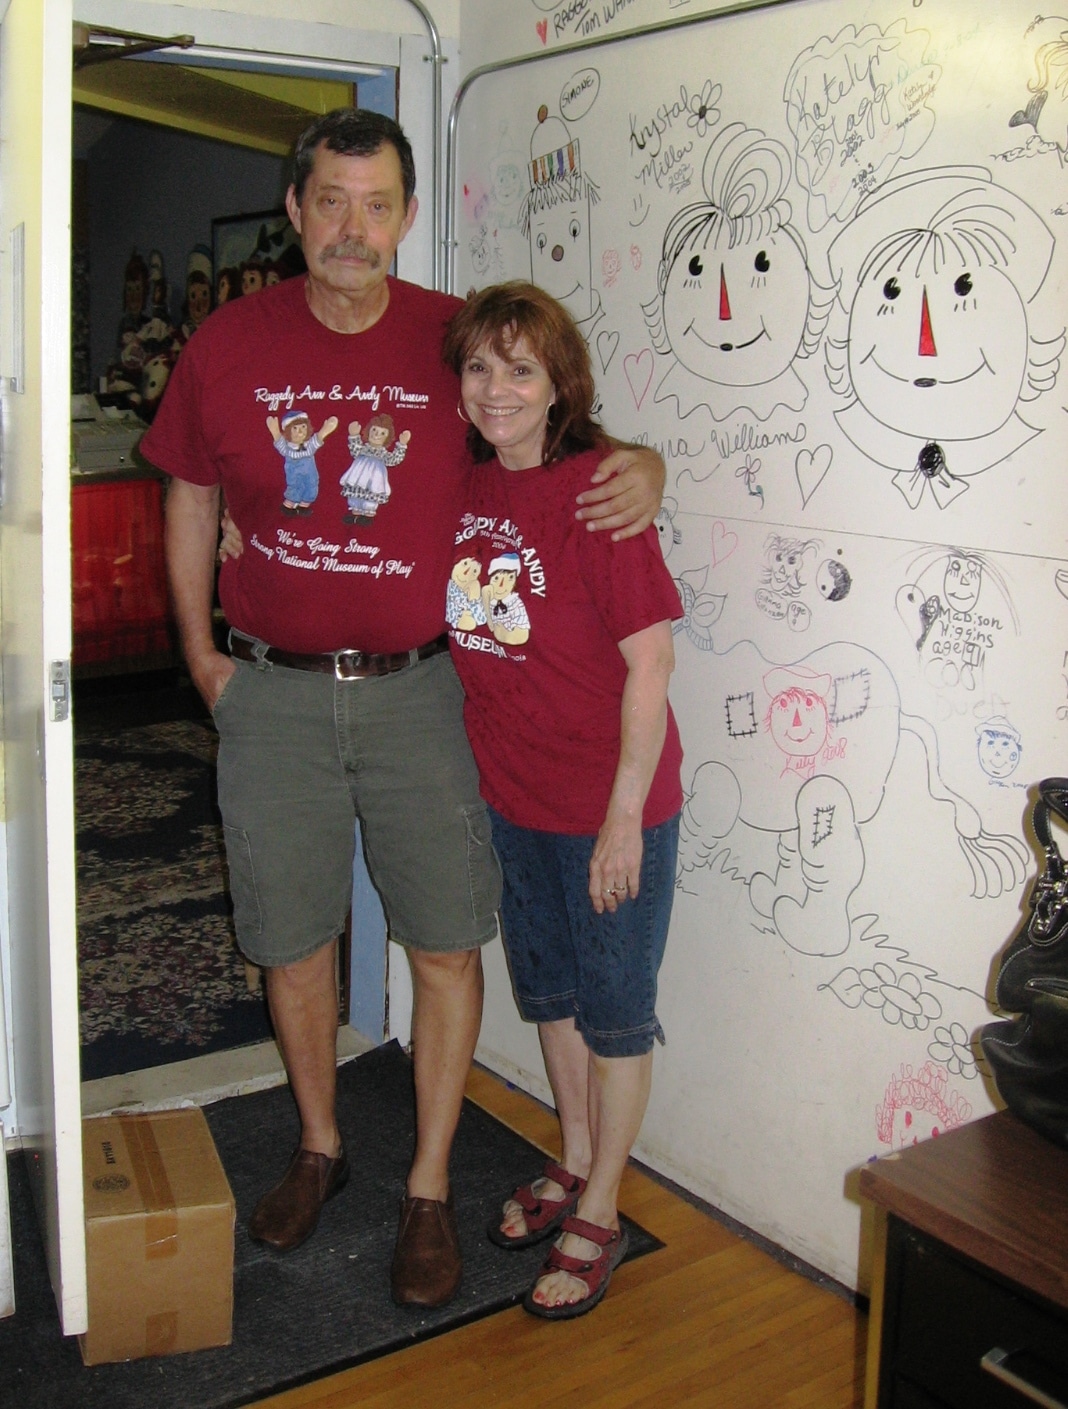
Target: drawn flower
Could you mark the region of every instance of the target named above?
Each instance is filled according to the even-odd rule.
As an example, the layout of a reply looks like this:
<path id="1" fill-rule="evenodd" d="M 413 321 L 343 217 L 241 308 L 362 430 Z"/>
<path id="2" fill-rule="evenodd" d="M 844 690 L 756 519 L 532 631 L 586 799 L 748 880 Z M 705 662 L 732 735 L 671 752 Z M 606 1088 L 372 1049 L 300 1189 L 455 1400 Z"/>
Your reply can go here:
<path id="1" fill-rule="evenodd" d="M 978 1076 L 975 1055 L 966 1029 L 959 1022 L 953 1022 L 946 1026 L 935 1027 L 934 1038 L 928 1048 L 928 1053 L 934 1060 L 943 1064 L 950 1073 L 970 1079 Z"/>
<path id="2" fill-rule="evenodd" d="M 695 94 L 690 98 L 689 105 L 690 113 L 687 119 L 687 125 L 696 130 L 698 138 L 704 138 L 710 126 L 714 126 L 719 119 L 720 114 L 717 105 L 723 89 L 719 84 L 713 85 L 711 80 L 707 78 L 699 94 Z"/>
<path id="3" fill-rule="evenodd" d="M 932 1020 L 941 1016 L 942 1010 L 938 1000 L 923 990 L 920 980 L 915 974 L 907 972 L 898 976 L 890 965 L 878 962 L 872 969 L 861 972 L 860 979 L 865 991 L 863 1001 L 869 1006 L 879 1009 L 884 1020 L 892 1025 L 899 1024 L 909 1029 L 925 1031 Z"/>
<path id="4" fill-rule="evenodd" d="M 926 1032 L 932 1020 L 941 1017 L 941 1003 L 930 993 L 924 993 L 923 986 L 915 974 L 897 974 L 889 964 L 876 964 L 870 969 L 845 969 L 828 983 L 821 983 L 820 988 L 828 988 L 848 1007 L 858 1007 L 863 1003 L 879 1009 L 885 1022 Z"/>

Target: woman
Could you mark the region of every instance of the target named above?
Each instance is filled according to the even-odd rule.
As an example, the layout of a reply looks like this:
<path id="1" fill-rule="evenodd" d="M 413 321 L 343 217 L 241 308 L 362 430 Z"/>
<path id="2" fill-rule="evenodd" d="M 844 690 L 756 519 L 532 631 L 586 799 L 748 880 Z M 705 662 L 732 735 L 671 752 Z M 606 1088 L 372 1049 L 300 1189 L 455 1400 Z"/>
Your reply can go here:
<path id="1" fill-rule="evenodd" d="M 670 915 L 681 804 L 679 736 L 666 696 L 673 658 L 671 620 L 681 615 L 677 592 L 664 566 L 655 529 L 616 545 L 574 521 L 573 498 L 612 444 L 592 416 L 594 386 L 586 344 L 564 307 L 533 285 L 515 282 L 473 294 L 451 323 L 442 354 L 461 379 L 461 408 L 474 461 L 470 507 L 457 533 L 453 590 L 482 611 L 449 611 L 452 653 L 466 693 L 465 716 L 505 877 L 502 926 L 517 1003 L 524 1019 L 536 1021 L 561 1127 L 562 1155 L 506 1202 L 488 1234 L 500 1246 L 516 1249 L 561 1232 L 523 1304 L 532 1313 L 550 1319 L 575 1318 L 597 1305 L 628 1245 L 617 1211 L 618 1187 L 649 1098 L 654 1038 L 664 1039 L 655 1011 L 656 983 Z"/>

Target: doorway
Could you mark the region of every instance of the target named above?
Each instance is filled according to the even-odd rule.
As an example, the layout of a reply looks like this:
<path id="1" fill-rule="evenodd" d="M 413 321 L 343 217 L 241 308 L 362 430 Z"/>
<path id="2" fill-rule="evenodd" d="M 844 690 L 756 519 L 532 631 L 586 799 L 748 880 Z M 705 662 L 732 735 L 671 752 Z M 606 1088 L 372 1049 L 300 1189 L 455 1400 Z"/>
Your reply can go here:
<path id="1" fill-rule="evenodd" d="M 79 840 L 86 836 L 86 811 L 100 791 L 105 764 L 148 804 L 150 794 L 166 812 L 179 774 L 204 791 L 196 760 L 212 736 L 210 721 L 179 660 L 171 625 L 159 615 L 162 602 L 161 483 L 144 464 L 126 460 L 126 445 L 152 417 L 159 377 L 195 330 L 191 293 L 199 284 L 216 303 L 221 275 L 254 284 L 299 273 L 302 267 L 282 210 L 291 140 L 318 112 L 352 103 L 396 116 L 398 71 L 385 66 L 316 73 L 305 60 L 295 72 L 279 72 L 278 61 L 173 55 L 110 60 L 75 73 L 72 250 L 72 362 L 76 449 L 84 441 L 93 469 L 76 467 L 72 492 L 75 745 Z M 194 893 L 149 909 L 138 895 L 141 944 L 160 943 L 159 925 L 184 925 L 205 963 L 202 993 L 214 993 L 222 1006 L 209 1023 L 194 1018 L 197 976 L 187 961 L 180 972 L 123 951 L 126 927 L 118 923 L 130 882 L 114 871 L 115 923 L 101 908 L 78 914 L 84 1079 L 172 1061 L 257 1040 L 266 1021 L 256 973 L 232 954 L 219 972 L 220 933 L 230 925 L 220 903 L 218 834 L 206 845 L 207 817 L 191 819 L 192 847 L 176 867 L 173 848 L 159 858 L 168 875 L 185 870 Z M 94 836 L 78 853 L 96 859 L 109 840 Z M 180 1030 L 159 1011 L 159 994 L 181 1015 Z M 348 1021 L 347 985 L 340 975 L 341 1012 Z M 166 1039 L 154 1045 L 142 1029 L 156 1026 Z M 150 857 L 140 853 L 133 871 L 146 875 Z M 133 740 L 133 753 L 119 757 L 120 742 Z M 81 885 L 98 898 L 108 887 Z M 148 986 L 144 1003 L 135 990 L 142 981 Z"/>

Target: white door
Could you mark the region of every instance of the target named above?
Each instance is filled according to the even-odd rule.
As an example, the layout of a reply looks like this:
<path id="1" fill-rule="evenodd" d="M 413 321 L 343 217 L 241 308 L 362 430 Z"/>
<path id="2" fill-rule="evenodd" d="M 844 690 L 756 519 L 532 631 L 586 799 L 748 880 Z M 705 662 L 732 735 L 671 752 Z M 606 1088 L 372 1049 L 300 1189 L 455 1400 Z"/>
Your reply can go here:
<path id="1" fill-rule="evenodd" d="M 8 939 L 16 1045 L 13 1077 L 19 1134 L 31 1157 L 40 1221 L 65 1334 L 86 1328 L 74 868 L 72 729 L 62 678 L 70 659 L 69 413 L 70 403 L 70 233 L 72 0 L 10 0 L 0 24 L 0 361 L 2 428 L 0 451 L 0 652 L 2 659 L 4 811 L 8 880 Z"/>

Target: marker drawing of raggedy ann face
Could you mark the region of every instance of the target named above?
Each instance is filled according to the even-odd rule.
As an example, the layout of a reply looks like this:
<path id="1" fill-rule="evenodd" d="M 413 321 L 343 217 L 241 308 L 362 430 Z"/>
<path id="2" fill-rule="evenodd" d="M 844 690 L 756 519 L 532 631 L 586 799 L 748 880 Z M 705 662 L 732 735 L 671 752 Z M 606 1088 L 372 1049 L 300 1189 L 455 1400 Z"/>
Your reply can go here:
<path id="1" fill-rule="evenodd" d="M 1017 414 L 1019 401 L 1033 399 L 1054 385 L 1064 344 L 1063 329 L 1050 343 L 1040 343 L 1030 336 L 1028 307 L 1045 280 L 1053 250 L 1053 237 L 1038 216 L 1014 194 L 995 185 L 985 169 L 965 167 L 916 172 L 893 178 L 862 201 L 854 221 L 833 241 L 828 254 L 848 323 L 847 333 L 828 342 L 828 377 L 833 390 L 851 401 L 835 418 L 846 435 L 870 460 L 896 470 L 893 483 L 915 509 L 927 490 L 941 509 L 967 490 L 969 478 L 1001 461 L 1039 433 Z"/>
<path id="2" fill-rule="evenodd" d="M 764 685 L 772 700 L 763 721 L 776 746 L 787 756 L 809 758 L 816 755 L 828 740 L 831 730 L 827 700 L 827 694 L 831 687 L 831 677 L 814 672 L 803 666 L 792 667 L 776 667 L 765 676 Z"/>
<path id="3" fill-rule="evenodd" d="M 744 407 L 764 421 L 779 404 L 800 411 L 808 392 L 792 368 L 793 362 L 815 351 L 830 308 L 830 292 L 817 303 L 802 238 L 790 224 L 791 208 L 785 197 L 791 162 L 785 146 L 737 122 L 724 128 L 706 154 L 701 181 L 708 199 L 679 211 L 666 228 L 658 277 L 658 297 L 642 307 L 656 351 L 673 354 L 674 362 L 656 390 L 657 402 L 674 396 L 683 417 L 704 403 L 717 421 Z"/>

